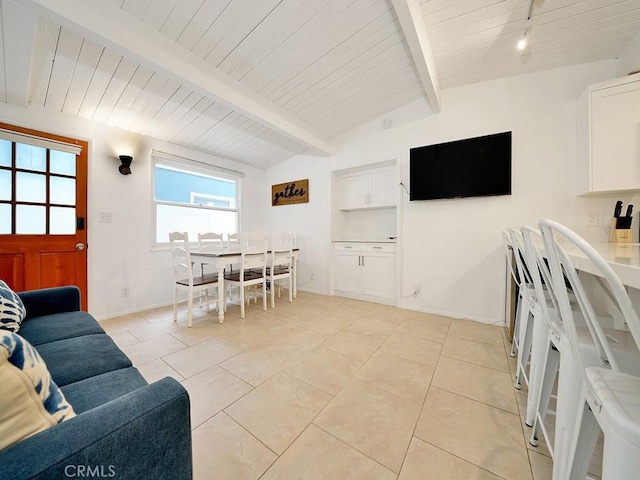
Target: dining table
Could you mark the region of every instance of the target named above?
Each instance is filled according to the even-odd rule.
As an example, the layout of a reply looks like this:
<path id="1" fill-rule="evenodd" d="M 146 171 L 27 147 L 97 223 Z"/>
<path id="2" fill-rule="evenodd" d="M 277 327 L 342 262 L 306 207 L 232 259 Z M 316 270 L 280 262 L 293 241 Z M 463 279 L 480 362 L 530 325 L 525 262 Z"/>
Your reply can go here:
<path id="1" fill-rule="evenodd" d="M 197 265 L 207 265 L 217 270 L 218 274 L 218 298 L 224 298 L 225 284 L 224 274 L 226 266 L 241 263 L 241 246 L 232 246 L 212 249 L 201 250 L 195 249 L 190 251 L 191 261 Z M 297 296 L 297 264 L 299 248 L 293 248 L 292 263 L 292 294 L 294 298 Z M 224 323 L 224 308 L 218 308 L 218 319 L 219 323 Z"/>

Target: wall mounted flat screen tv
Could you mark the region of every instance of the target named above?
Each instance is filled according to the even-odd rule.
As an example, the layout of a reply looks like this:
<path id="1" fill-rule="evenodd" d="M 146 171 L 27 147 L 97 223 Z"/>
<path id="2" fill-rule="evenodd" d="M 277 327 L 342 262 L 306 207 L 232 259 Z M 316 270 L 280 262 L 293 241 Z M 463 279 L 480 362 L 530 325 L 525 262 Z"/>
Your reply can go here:
<path id="1" fill-rule="evenodd" d="M 415 148 L 410 148 L 410 201 L 486 196 L 511 195 L 511 131 L 496 134 Z"/>

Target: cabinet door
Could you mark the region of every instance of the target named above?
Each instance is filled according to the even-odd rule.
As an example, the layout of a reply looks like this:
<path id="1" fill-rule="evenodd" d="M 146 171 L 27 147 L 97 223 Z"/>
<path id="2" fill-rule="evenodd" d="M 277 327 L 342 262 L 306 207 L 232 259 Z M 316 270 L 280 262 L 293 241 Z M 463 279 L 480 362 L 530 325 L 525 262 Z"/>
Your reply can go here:
<path id="1" fill-rule="evenodd" d="M 591 103 L 592 122 L 591 126 L 592 168 L 591 174 L 592 182 L 592 191 L 609 191 L 633 189 L 640 189 L 640 130 L 640 81 L 597 90 L 592 92 Z"/>
<path id="2" fill-rule="evenodd" d="M 362 282 L 362 293 L 368 295 L 387 298 L 393 298 L 395 285 L 394 253 L 369 253 L 364 256 Z"/>
<path id="3" fill-rule="evenodd" d="M 341 209 L 346 210 L 363 208 L 367 207 L 366 201 L 368 196 L 368 174 L 359 174 L 342 177 L 341 182 Z"/>
<path id="4" fill-rule="evenodd" d="M 334 289 L 346 292 L 356 293 L 360 293 L 362 288 L 362 268 L 361 264 L 362 252 L 351 252 L 335 251 L 334 274 Z"/>
<path id="5" fill-rule="evenodd" d="M 381 207 L 396 206 L 396 187 L 395 183 L 396 179 L 396 173 L 395 169 L 386 169 L 369 173 L 369 202 L 367 206 L 377 208 Z"/>

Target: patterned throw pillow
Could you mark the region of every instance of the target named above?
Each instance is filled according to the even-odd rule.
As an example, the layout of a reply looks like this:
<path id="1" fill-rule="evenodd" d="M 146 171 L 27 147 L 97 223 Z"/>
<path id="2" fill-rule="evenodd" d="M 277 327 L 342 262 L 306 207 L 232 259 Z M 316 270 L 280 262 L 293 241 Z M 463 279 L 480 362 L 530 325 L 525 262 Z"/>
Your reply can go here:
<path id="1" fill-rule="evenodd" d="M 75 412 L 51 377 L 46 365 L 34 347 L 16 333 L 0 329 L 0 449 L 10 445 L 75 416 Z"/>
<path id="2" fill-rule="evenodd" d="M 26 311 L 23 303 L 18 295 L 10 289 L 4 281 L 0 280 L 0 329 L 16 332 L 19 330 L 21 323 L 26 315 Z"/>

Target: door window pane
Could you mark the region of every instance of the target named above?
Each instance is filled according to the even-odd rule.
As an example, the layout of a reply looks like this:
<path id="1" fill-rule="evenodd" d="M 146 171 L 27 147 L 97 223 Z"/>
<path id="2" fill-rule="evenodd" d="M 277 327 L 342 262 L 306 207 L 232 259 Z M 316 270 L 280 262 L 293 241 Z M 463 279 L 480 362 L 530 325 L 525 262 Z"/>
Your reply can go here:
<path id="1" fill-rule="evenodd" d="M 76 172 L 76 156 L 72 153 L 50 150 L 50 172 L 64 175 L 75 176 Z"/>
<path id="2" fill-rule="evenodd" d="M 76 183 L 75 179 L 51 176 L 50 179 L 50 203 L 54 204 L 75 205 Z"/>
<path id="3" fill-rule="evenodd" d="M 17 172 L 16 177 L 16 201 L 45 203 L 46 199 L 46 176 L 41 174 L 28 173 L 24 172 Z"/>
<path id="4" fill-rule="evenodd" d="M 21 172 L 17 172 L 16 183 L 16 201 L 44 203 L 46 200 L 46 179 L 45 175 Z"/>
<path id="5" fill-rule="evenodd" d="M 11 234 L 11 204 L 0 204 L 0 234 Z"/>
<path id="6" fill-rule="evenodd" d="M 46 234 L 46 207 L 42 206 L 20 205 L 16 205 L 16 234 Z"/>
<path id="7" fill-rule="evenodd" d="M 50 207 L 50 234 L 76 234 L 76 221 L 75 208 L 55 207 Z"/>
<path id="8" fill-rule="evenodd" d="M 11 167 L 12 163 L 12 142 L 7 140 L 0 140 L 0 166 Z"/>
<path id="9" fill-rule="evenodd" d="M 18 143 L 16 143 L 16 168 L 26 169 L 45 172 L 46 168 L 46 148 Z"/>
<path id="10" fill-rule="evenodd" d="M 0 170 L 0 200 L 11 200 L 12 192 L 11 175 L 11 171 L 7 170 Z"/>

